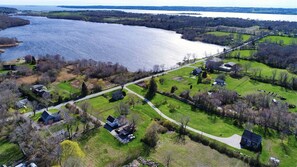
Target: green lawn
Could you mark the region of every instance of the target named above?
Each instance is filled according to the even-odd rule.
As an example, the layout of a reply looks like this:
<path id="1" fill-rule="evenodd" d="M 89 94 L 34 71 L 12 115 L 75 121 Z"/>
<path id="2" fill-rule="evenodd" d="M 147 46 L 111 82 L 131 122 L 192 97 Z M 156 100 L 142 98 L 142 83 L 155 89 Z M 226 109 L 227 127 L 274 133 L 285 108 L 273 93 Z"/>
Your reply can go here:
<path id="1" fill-rule="evenodd" d="M 241 161 L 235 158 L 231 158 L 212 149 L 199 143 L 191 141 L 189 138 L 186 138 L 185 144 L 176 142 L 176 134 L 175 133 L 171 134 L 167 134 L 159 135 L 160 137 L 159 143 L 156 149 L 149 157 L 163 164 L 166 164 L 166 158 L 170 153 L 172 159 L 170 165 L 172 167 L 182 167 L 180 166 L 189 167 L 206 166 L 235 167 L 247 167 L 248 165 Z"/>
<path id="2" fill-rule="evenodd" d="M 282 87 L 269 84 L 256 81 L 252 80 L 248 77 L 244 77 L 240 79 L 235 79 L 230 77 L 226 77 L 227 89 L 233 90 L 237 92 L 242 95 L 246 95 L 260 92 L 257 90 L 264 90 L 267 92 L 273 92 L 277 94 L 277 96 L 282 96 L 283 97 L 287 99 L 286 102 L 297 105 L 297 92 L 295 91 L 286 89 Z M 297 109 L 292 109 L 291 111 L 297 112 Z M 278 99 L 277 97 L 275 98 Z"/>
<path id="3" fill-rule="evenodd" d="M 276 80 L 280 79 L 279 78 L 279 74 L 283 72 L 287 72 L 289 75 L 289 80 L 288 78 L 289 82 L 292 77 L 297 77 L 297 75 L 292 73 L 290 73 L 285 69 L 273 68 L 266 65 L 265 64 L 254 61 L 243 60 L 233 59 L 225 59 L 224 62 L 234 62 L 243 66 L 242 67 L 247 64 L 250 64 L 250 69 L 249 67 L 248 73 L 252 73 L 253 69 L 259 68 L 262 69 L 262 73 L 261 71 L 262 77 L 264 77 L 271 78 L 272 74 L 272 72 L 276 70 L 277 71 Z M 243 69 L 244 71 L 244 68 Z"/>
<path id="4" fill-rule="evenodd" d="M 260 42 L 265 42 L 265 41 L 280 43 L 286 45 L 290 45 L 294 43 L 297 44 L 297 38 L 292 37 L 276 36 L 268 36 L 264 38 L 259 41 Z"/>
<path id="5" fill-rule="evenodd" d="M 0 165 L 3 164 L 7 164 L 5 165 L 11 164 L 20 159 L 23 158 L 23 155 L 21 151 L 17 145 L 15 144 L 9 143 L 8 141 L 1 139 L 0 140 Z"/>
<path id="6" fill-rule="evenodd" d="M 192 126 L 191 127 L 213 135 L 218 136 L 229 137 L 235 134 L 239 134 L 241 135 L 243 130 L 238 128 L 233 125 L 232 126 L 232 121 L 222 119 L 216 116 L 212 116 L 207 114 L 204 112 L 197 110 L 193 110 L 191 106 L 177 100 L 158 94 L 152 99 L 152 103 L 156 105 L 164 114 L 173 119 L 177 121 L 181 121 L 179 120 L 184 116 L 188 116 L 190 119 L 189 126 Z M 127 87 L 134 91 L 143 95 L 145 94 L 145 91 L 141 88 L 137 86 L 133 85 Z M 176 111 L 172 112 L 170 112 L 170 105 L 172 105 L 176 106 Z"/>
<path id="7" fill-rule="evenodd" d="M 52 91 L 57 93 L 57 94 L 63 98 L 68 98 L 72 96 L 70 95 L 76 94 L 80 92 L 80 89 L 78 89 L 74 87 L 69 83 L 71 82 L 65 81 L 66 82 L 61 82 L 55 85 L 51 85 L 50 91 L 51 89 Z"/>
<path id="8" fill-rule="evenodd" d="M 223 32 L 219 31 L 214 31 L 212 32 L 208 32 L 205 34 L 209 34 L 217 36 L 228 36 L 232 34 L 233 34 L 235 39 L 239 37 L 237 36 L 240 34 L 236 33 Z M 242 35 L 243 41 L 246 41 L 250 39 L 251 35 L 243 34 Z"/>
<path id="9" fill-rule="evenodd" d="M 239 54 L 240 54 L 240 58 L 249 58 L 257 51 L 255 50 L 236 50 L 232 52 L 229 54 L 233 57 L 235 57 Z"/>

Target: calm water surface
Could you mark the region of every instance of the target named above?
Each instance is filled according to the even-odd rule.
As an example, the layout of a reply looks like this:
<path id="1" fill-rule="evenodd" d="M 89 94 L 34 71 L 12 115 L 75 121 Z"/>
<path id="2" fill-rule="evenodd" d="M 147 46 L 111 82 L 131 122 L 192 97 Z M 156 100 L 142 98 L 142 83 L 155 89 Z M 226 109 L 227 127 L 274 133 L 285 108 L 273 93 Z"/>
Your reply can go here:
<path id="1" fill-rule="evenodd" d="M 67 59 L 92 59 L 107 62 L 117 62 L 126 66 L 131 70 L 146 69 L 150 69 L 157 64 L 164 64 L 168 68 L 174 66 L 177 62 L 182 61 L 185 56 L 189 53 L 194 54 L 198 57 L 203 57 L 207 54 L 214 54 L 224 49 L 224 47 L 200 42 L 192 42 L 182 39 L 180 35 L 170 31 L 134 26 L 127 26 L 112 24 L 93 23 L 80 21 L 49 19 L 42 17 L 22 17 L 30 20 L 31 24 L 26 26 L 11 28 L 0 31 L 0 36 L 9 37 L 16 37 L 23 42 L 20 46 L 8 49 L 1 55 L 2 59 L 7 60 L 13 59 L 30 54 L 35 56 L 49 54 L 59 54 L 63 56 Z"/>

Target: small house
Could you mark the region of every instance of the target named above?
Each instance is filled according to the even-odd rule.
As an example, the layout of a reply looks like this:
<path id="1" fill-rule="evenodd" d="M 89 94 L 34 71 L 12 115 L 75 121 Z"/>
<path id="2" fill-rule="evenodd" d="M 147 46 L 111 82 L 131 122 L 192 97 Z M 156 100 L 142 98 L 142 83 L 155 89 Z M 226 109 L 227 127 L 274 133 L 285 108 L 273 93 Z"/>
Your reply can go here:
<path id="1" fill-rule="evenodd" d="M 15 105 L 17 109 L 25 108 L 28 103 L 29 103 L 28 99 L 23 99 L 17 102 L 16 103 Z"/>
<path id="2" fill-rule="evenodd" d="M 113 129 L 123 126 L 126 124 L 127 124 L 128 121 L 127 120 L 124 116 L 120 116 L 117 118 L 115 118 L 109 115 L 107 119 L 106 125 L 107 124 L 108 125 Z"/>
<path id="3" fill-rule="evenodd" d="M 123 99 L 125 96 L 122 90 L 119 90 L 115 92 L 112 94 L 112 100 L 117 101 Z"/>
<path id="4" fill-rule="evenodd" d="M 214 80 L 216 81 L 212 84 L 214 85 L 225 86 L 226 84 L 224 80 L 218 78 Z"/>
<path id="5" fill-rule="evenodd" d="M 113 117 L 109 115 L 107 119 L 106 125 L 107 124 L 112 128 L 117 128 L 118 126 L 117 120 Z"/>
<path id="6" fill-rule="evenodd" d="M 240 144 L 242 148 L 246 148 L 253 151 L 260 151 L 262 146 L 261 147 L 262 138 L 261 136 L 250 131 L 246 130 L 244 130 Z"/>
<path id="7" fill-rule="evenodd" d="M 49 95 L 49 92 L 45 86 L 43 85 L 33 85 L 32 88 L 33 93 L 34 93 L 39 96 L 43 96 L 44 93 L 48 93 Z"/>
<path id="8" fill-rule="evenodd" d="M 191 73 L 192 75 L 197 76 L 201 74 L 203 72 L 201 68 L 198 68 L 194 69 Z"/>
<path id="9" fill-rule="evenodd" d="M 39 121 L 44 123 L 46 125 L 51 124 L 55 122 L 57 122 L 61 120 L 61 117 L 60 112 L 53 114 L 51 114 L 46 111 L 45 110 L 42 114 L 40 119 L 39 120 Z"/>
<path id="10" fill-rule="evenodd" d="M 4 70 L 16 70 L 17 68 L 17 66 L 13 64 L 14 65 L 6 64 L 8 65 L 3 65 L 2 68 Z"/>

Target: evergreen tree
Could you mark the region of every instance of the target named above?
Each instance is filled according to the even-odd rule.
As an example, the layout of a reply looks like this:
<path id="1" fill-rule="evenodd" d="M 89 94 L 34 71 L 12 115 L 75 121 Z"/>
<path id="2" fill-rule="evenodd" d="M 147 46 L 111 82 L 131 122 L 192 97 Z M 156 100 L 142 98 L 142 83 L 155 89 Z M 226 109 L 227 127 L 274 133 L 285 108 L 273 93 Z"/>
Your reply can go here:
<path id="1" fill-rule="evenodd" d="M 148 99 L 152 99 L 155 95 L 157 91 L 157 84 L 153 76 L 150 81 L 150 82 L 147 94 L 146 95 L 147 100 Z"/>
<path id="2" fill-rule="evenodd" d="M 81 90 L 81 94 L 83 97 L 88 95 L 88 89 L 86 84 L 85 83 L 84 81 L 82 84 Z"/>

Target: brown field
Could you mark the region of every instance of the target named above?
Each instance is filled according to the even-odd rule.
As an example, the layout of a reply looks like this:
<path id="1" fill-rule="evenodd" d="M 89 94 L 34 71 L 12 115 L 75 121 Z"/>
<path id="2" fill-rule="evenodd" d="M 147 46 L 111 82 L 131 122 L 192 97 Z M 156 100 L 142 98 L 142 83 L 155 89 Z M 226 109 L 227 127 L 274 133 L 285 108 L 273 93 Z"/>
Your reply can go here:
<path id="1" fill-rule="evenodd" d="M 65 68 L 63 68 L 59 74 L 56 81 L 59 82 L 64 81 L 68 81 L 76 78 L 78 76 L 73 74 L 72 75 L 69 71 L 71 70 L 67 67 Z"/>
<path id="2" fill-rule="evenodd" d="M 16 80 L 18 84 L 34 84 L 36 81 L 37 83 L 37 81 L 39 77 L 38 75 L 31 75 L 33 76 L 28 76 L 20 78 Z"/>

